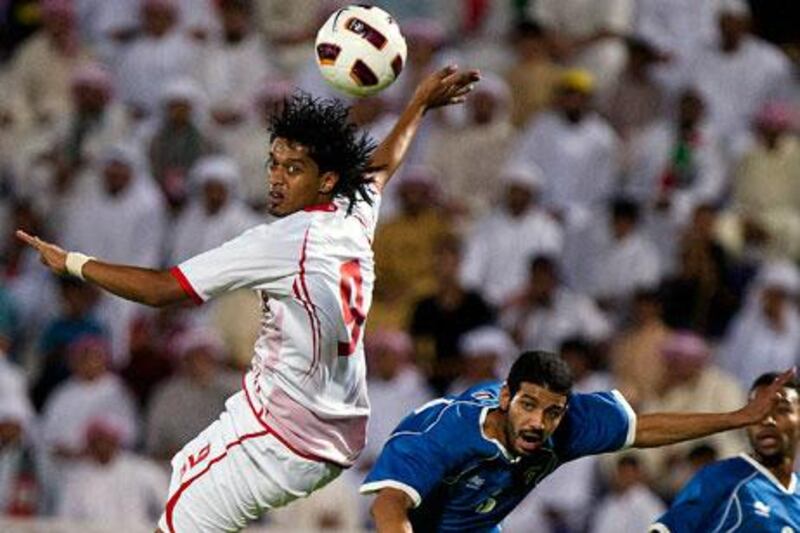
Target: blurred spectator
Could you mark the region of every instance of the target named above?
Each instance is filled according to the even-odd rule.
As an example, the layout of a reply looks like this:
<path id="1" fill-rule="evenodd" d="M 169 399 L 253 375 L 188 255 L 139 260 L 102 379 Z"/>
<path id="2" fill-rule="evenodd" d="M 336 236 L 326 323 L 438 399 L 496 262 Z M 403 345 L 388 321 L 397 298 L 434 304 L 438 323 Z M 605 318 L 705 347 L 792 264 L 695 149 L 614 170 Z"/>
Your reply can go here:
<path id="1" fill-rule="evenodd" d="M 37 409 L 41 410 L 52 391 L 71 375 L 68 353 L 72 343 L 85 335 L 99 336 L 107 332 L 104 324 L 97 319 L 96 306 L 99 296 L 96 288 L 72 277 L 65 276 L 57 279 L 61 307 L 60 314 L 44 326 L 44 331 L 39 342 L 39 349 L 42 360 L 31 393 L 32 400 Z"/>
<path id="2" fill-rule="evenodd" d="M 431 391 L 426 385 L 424 377 L 413 363 L 413 344 L 410 336 L 403 331 L 377 330 L 368 335 L 366 341 L 369 376 L 367 384 L 370 396 L 370 406 L 372 411 L 381 415 L 371 418 L 367 431 L 367 444 L 358 459 L 357 467 L 364 475 L 371 469 L 385 442 L 394 429 L 407 414 L 433 398 Z"/>
<path id="3" fill-rule="evenodd" d="M 275 68 L 270 64 L 271 51 L 262 37 L 252 28 L 254 4 L 253 0 L 221 0 L 214 3 L 222 26 L 220 38 L 209 41 L 203 53 L 203 83 L 208 96 L 211 114 L 215 121 L 222 123 L 230 121 L 242 120 L 263 80 L 274 73 Z"/>
<path id="4" fill-rule="evenodd" d="M 642 288 L 634 294 L 630 325 L 621 331 L 609 348 L 609 363 L 616 385 L 628 401 L 635 406 L 652 399 L 663 379 L 664 363 L 661 354 L 661 349 L 671 332 L 662 319 L 662 305 L 658 290 Z"/>
<path id="5" fill-rule="evenodd" d="M 500 193 L 500 187 L 496 180 L 488 179 L 505 163 L 515 132 L 509 120 L 509 109 L 511 92 L 505 81 L 491 73 L 481 73 L 481 80 L 465 104 L 466 122 L 452 127 L 444 127 L 432 132 L 425 161 L 441 175 L 446 202 L 465 214 L 475 217 L 485 213 L 489 206 Z"/>
<path id="6" fill-rule="evenodd" d="M 428 375 L 430 383 L 438 394 L 444 394 L 450 382 L 460 370 L 459 343 L 463 334 L 478 327 L 494 321 L 494 312 L 478 292 L 464 288 L 459 280 L 459 270 L 461 262 L 462 244 L 459 238 L 454 235 L 443 236 L 436 246 L 435 258 L 437 285 L 434 293 L 418 301 L 413 311 L 409 330 L 414 339 L 417 361 Z"/>
<path id="7" fill-rule="evenodd" d="M 502 311 L 501 321 L 511 333 L 523 351 L 532 349 L 554 351 L 569 337 L 583 337 L 592 342 L 605 341 L 611 333 L 611 324 L 592 300 L 586 296 L 575 292 L 562 285 L 556 261 L 550 256 L 534 256 L 529 262 L 529 275 L 526 288 Z"/>
<path id="8" fill-rule="evenodd" d="M 599 502 L 590 529 L 590 533 L 638 533 L 647 530 L 650 524 L 660 516 L 666 509 L 664 503 L 648 488 L 639 462 L 634 455 L 624 455 L 617 460 L 616 468 L 612 482 L 612 492 Z"/>
<path id="9" fill-rule="evenodd" d="M 163 238 L 166 227 L 163 211 L 163 202 L 150 176 L 145 173 L 144 163 L 137 149 L 126 145 L 113 145 L 105 148 L 91 181 L 82 195 L 75 196 L 62 207 L 66 216 L 59 241 L 69 250 L 80 250 L 109 262 L 147 267 L 161 266 Z M 114 367 L 123 366 L 128 357 L 129 331 L 133 315 L 139 308 L 136 304 L 107 295 L 102 297 L 98 314 L 110 327 L 114 353 Z"/>
<path id="10" fill-rule="evenodd" d="M 183 206 L 188 194 L 188 175 L 191 168 L 200 158 L 215 151 L 211 138 L 203 128 L 203 123 L 200 118 L 202 114 L 202 95 L 199 85 L 190 79 L 178 79 L 168 83 L 161 94 L 159 111 L 152 137 L 147 142 L 147 154 L 153 178 L 160 184 L 170 207 L 176 210 Z"/>
<path id="11" fill-rule="evenodd" d="M 42 0 L 40 4 L 42 11 L 42 28 L 22 44 L 13 57 L 4 80 L 6 84 L 4 90 L 16 94 L 14 114 L 16 119 L 37 128 L 46 128 L 61 116 L 67 115 L 70 105 L 70 81 L 72 73 L 77 65 L 90 59 L 89 53 L 81 46 L 76 24 L 76 15 L 72 0 Z"/>
<path id="12" fill-rule="evenodd" d="M 94 524 L 100 527 L 119 530 L 147 526 L 157 520 L 162 511 L 168 485 L 168 478 L 165 472 L 149 459 L 121 450 L 122 444 L 128 440 L 126 423 L 106 414 L 93 417 L 86 426 L 84 439 L 85 449 L 81 459 L 65 476 L 56 512 L 57 517 Z"/>
<path id="13" fill-rule="evenodd" d="M 177 354 L 180 359 L 179 372 L 157 387 L 149 403 L 145 431 L 145 447 L 151 457 L 166 461 L 172 458 L 192 436 L 197 434 L 217 418 L 222 411 L 226 400 L 240 388 L 238 376 L 224 368 L 221 363 L 224 359 L 224 347 L 218 335 L 211 330 L 189 330 L 177 338 Z"/>
<path id="14" fill-rule="evenodd" d="M 540 112 L 550 105 L 559 79 L 561 75 L 561 69 L 552 61 L 550 45 L 540 25 L 530 21 L 523 21 L 516 26 L 511 38 L 517 57 L 517 63 L 510 68 L 506 75 L 507 84 L 513 88 L 511 104 L 511 120 L 514 127 L 521 128 Z"/>
<path id="15" fill-rule="evenodd" d="M 450 232 L 450 222 L 445 212 L 438 204 L 437 179 L 429 169 L 422 167 L 413 167 L 403 176 L 398 188 L 401 210 L 396 216 L 378 226 L 373 247 L 375 252 L 376 274 L 383 281 L 376 288 L 373 309 L 370 314 L 371 324 L 384 327 L 400 328 L 408 324 L 414 302 L 421 296 L 432 292 L 436 282 L 435 247 L 442 237 Z"/>
<path id="16" fill-rule="evenodd" d="M 0 355 L 0 516 L 31 517 L 48 513 L 52 507 L 53 488 L 46 456 L 41 447 L 36 431 L 33 409 L 26 395 L 24 388 L 14 387 L 9 388 L 5 366 L 8 362 Z"/>
<path id="17" fill-rule="evenodd" d="M 477 221 L 467 241 L 467 247 L 461 274 L 463 284 L 467 287 L 478 291 L 493 305 L 503 307 L 526 285 L 529 261 L 532 256 L 541 254 L 558 256 L 562 249 L 562 231 L 557 222 L 539 206 L 539 195 L 545 181 L 537 166 L 530 164 L 506 167 L 498 177 L 504 187 L 504 193 L 493 210 Z"/>
<path id="18" fill-rule="evenodd" d="M 658 50 L 647 41 L 637 37 L 628 37 L 625 41 L 627 52 L 627 59 L 625 68 L 607 96 L 603 98 L 601 107 L 604 115 L 623 141 L 630 142 L 643 129 L 655 121 L 663 114 L 666 97 L 665 91 L 653 77 L 653 68 L 662 58 Z"/>
<path id="19" fill-rule="evenodd" d="M 542 188 L 544 205 L 569 222 L 587 209 L 605 201 L 612 194 L 617 176 L 616 154 L 618 139 L 606 120 L 589 109 L 594 93 L 594 81 L 591 74 L 583 70 L 572 69 L 562 74 L 552 109 L 541 113 L 530 122 L 522 132 L 514 149 L 512 159 L 525 166 L 536 164 L 542 170 L 545 182 Z"/>
<path id="20" fill-rule="evenodd" d="M 640 209 L 637 203 L 625 197 L 618 197 L 610 202 L 607 226 L 593 225 L 568 238 L 568 251 L 565 255 L 565 271 L 571 274 L 572 281 L 579 290 L 584 290 L 596 298 L 603 309 L 612 311 L 619 317 L 626 311 L 631 299 L 637 289 L 656 286 L 660 282 L 663 268 L 656 246 L 646 238 L 640 228 Z"/>
<path id="21" fill-rule="evenodd" d="M 176 264 L 207 250 L 217 247 L 251 227 L 259 224 L 263 221 L 242 202 L 239 195 L 241 176 L 236 162 L 227 156 L 210 156 L 198 160 L 190 172 L 190 186 L 193 190 L 193 197 L 186 209 L 178 216 L 171 239 L 171 249 L 168 255 L 167 264 Z"/>
<path id="22" fill-rule="evenodd" d="M 750 24 L 749 9 L 746 0 L 726 0 L 720 4 L 718 15 L 719 38 L 715 45 L 699 49 L 687 64 L 683 84 L 697 88 L 708 106 L 710 121 L 715 130 L 724 135 L 725 149 L 730 150 L 730 143 L 744 132 L 758 109 L 781 87 L 787 84 L 791 74 L 789 60 L 779 49 L 749 33 Z"/>
<path id="23" fill-rule="evenodd" d="M 681 93 L 676 116 L 672 119 L 658 120 L 631 141 L 625 190 L 639 201 L 662 210 L 670 210 L 673 218 L 682 223 L 688 219 L 693 208 L 701 203 L 717 201 L 726 188 L 725 179 L 726 170 L 717 136 L 705 120 L 705 104 L 700 94 L 690 88 Z"/>
<path id="24" fill-rule="evenodd" d="M 573 391 L 580 393 L 587 393 L 608 391 L 614 388 L 612 376 L 602 368 L 598 357 L 599 353 L 597 346 L 592 344 L 580 336 L 574 336 L 564 340 L 558 348 L 558 352 L 561 357 L 569 365 L 574 381 Z"/>
<path id="25" fill-rule="evenodd" d="M 132 397 L 119 378 L 108 370 L 110 353 L 107 343 L 100 338 L 92 336 L 83 336 L 72 343 L 69 348 L 69 361 L 72 373 L 71 377 L 56 389 L 45 405 L 42 417 L 43 440 L 57 458 L 74 459 L 82 454 L 86 432 L 92 420 L 101 415 L 108 415 L 118 417 L 121 423 L 125 424 L 126 431 L 122 442 L 126 447 L 132 447 L 138 436 L 138 417 Z"/>
<path id="26" fill-rule="evenodd" d="M 711 43 L 716 33 L 716 15 L 719 3 L 710 1 L 698 2 L 694 0 L 637 0 L 634 33 L 649 41 L 668 56 L 673 64 L 691 59 L 698 49 Z"/>
<path id="27" fill-rule="evenodd" d="M 728 221 L 727 244 L 735 251 L 748 254 L 752 251 L 763 251 L 766 255 L 797 260 L 800 256 L 800 139 L 792 130 L 792 108 L 783 103 L 771 102 L 761 108 L 753 123 L 754 143 L 738 162 L 735 168 L 731 194 L 732 211 Z"/>
<path id="28" fill-rule="evenodd" d="M 716 211 L 712 206 L 703 204 L 696 206 L 690 224 L 684 229 L 677 252 L 678 265 L 675 270 L 675 274 L 664 281 L 663 292 L 666 296 L 664 303 L 664 317 L 667 324 L 676 329 L 690 329 L 716 338 L 722 335 L 738 304 L 738 294 L 735 282 L 737 268 L 733 260 L 720 244 L 715 234 Z"/>
<path id="29" fill-rule="evenodd" d="M 164 90 L 171 81 L 177 79 L 192 78 L 199 79 L 202 62 L 201 50 L 195 41 L 178 29 L 181 18 L 180 7 L 177 0 L 142 0 L 140 4 L 141 35 L 133 42 L 125 46 L 115 62 L 116 74 L 122 102 L 129 107 L 135 118 L 143 118 L 155 114 Z"/>
<path id="30" fill-rule="evenodd" d="M 460 394 L 471 387 L 488 381 L 501 380 L 519 353 L 518 348 L 511 337 L 503 330 L 495 326 L 483 326 L 463 334 L 460 343 L 460 353 L 463 360 L 459 375 L 450 385 L 448 394 Z"/>
<path id="31" fill-rule="evenodd" d="M 800 316 L 797 309 L 796 299 L 800 291 L 800 275 L 795 265 L 785 261 L 767 263 L 763 265 L 748 291 L 744 304 L 732 321 L 720 346 L 718 358 L 720 365 L 737 377 L 742 384 L 747 384 L 763 373 L 777 369 L 789 368 L 797 364 L 800 351 Z"/>
<path id="32" fill-rule="evenodd" d="M 602 93 L 614 84 L 625 63 L 625 48 L 621 37 L 630 33 L 633 25 L 634 5 L 633 0 L 537 0 L 528 4 L 528 14 L 546 29 L 559 58 L 573 66 L 584 68 L 590 71 L 598 80 L 598 88 Z"/>
<path id="33" fill-rule="evenodd" d="M 746 400 L 745 390 L 733 377 L 713 364 L 711 350 L 701 336 L 685 331 L 678 331 L 669 336 L 662 348 L 664 378 L 659 388 L 659 396 L 643 405 L 642 412 L 731 411 L 738 409 Z M 642 458 L 654 480 L 662 489 L 669 489 L 670 474 L 675 470 L 676 464 L 697 442 L 661 447 L 642 451 Z M 719 451 L 721 457 L 728 457 L 744 450 L 745 444 L 743 432 L 729 431 L 703 439 Z"/>

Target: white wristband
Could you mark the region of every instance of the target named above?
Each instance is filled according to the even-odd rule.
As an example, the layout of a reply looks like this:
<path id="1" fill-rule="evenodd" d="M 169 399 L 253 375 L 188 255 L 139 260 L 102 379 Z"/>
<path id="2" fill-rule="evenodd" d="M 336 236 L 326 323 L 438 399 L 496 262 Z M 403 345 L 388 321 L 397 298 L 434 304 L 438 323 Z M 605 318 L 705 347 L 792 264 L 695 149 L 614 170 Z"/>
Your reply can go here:
<path id="1" fill-rule="evenodd" d="M 90 260 L 92 260 L 96 258 L 77 252 L 68 252 L 66 258 L 66 270 L 71 275 L 79 278 L 84 281 L 85 279 L 82 273 L 83 266 Z"/>

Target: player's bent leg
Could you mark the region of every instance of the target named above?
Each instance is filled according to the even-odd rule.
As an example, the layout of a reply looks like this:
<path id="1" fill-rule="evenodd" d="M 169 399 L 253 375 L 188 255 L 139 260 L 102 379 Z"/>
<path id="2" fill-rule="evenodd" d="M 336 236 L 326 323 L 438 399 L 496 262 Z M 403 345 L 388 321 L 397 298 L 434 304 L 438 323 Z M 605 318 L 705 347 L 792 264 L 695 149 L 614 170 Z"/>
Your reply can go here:
<path id="1" fill-rule="evenodd" d="M 284 445 L 251 415 L 242 394 L 238 393 L 229 399 L 220 418 L 184 447 L 172 460 L 173 470 L 166 507 L 157 527 L 164 533 L 238 531 L 268 510 L 283 506 L 320 488 L 336 478 L 341 471 L 339 466 L 298 456 Z"/>

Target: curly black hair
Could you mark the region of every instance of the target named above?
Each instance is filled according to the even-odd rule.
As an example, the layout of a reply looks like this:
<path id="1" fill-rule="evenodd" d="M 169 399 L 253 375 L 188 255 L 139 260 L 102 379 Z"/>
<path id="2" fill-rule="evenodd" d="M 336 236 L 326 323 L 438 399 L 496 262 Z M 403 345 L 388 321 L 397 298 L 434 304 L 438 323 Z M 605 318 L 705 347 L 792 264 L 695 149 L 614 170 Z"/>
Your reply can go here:
<path id="1" fill-rule="evenodd" d="M 324 98 L 316 98 L 308 93 L 298 90 L 278 104 L 272 114 L 268 128 L 271 142 L 280 137 L 307 147 L 310 156 L 318 166 L 321 173 L 332 171 L 338 174 L 339 178 L 332 192 L 334 196 L 341 196 L 350 200 L 349 212 L 359 196 L 366 202 L 373 203 L 366 186 L 373 180 L 367 176 L 377 169 L 369 165 L 371 157 L 377 145 L 365 132 L 359 131 L 358 126 L 348 120 L 350 108 L 339 100 Z"/>

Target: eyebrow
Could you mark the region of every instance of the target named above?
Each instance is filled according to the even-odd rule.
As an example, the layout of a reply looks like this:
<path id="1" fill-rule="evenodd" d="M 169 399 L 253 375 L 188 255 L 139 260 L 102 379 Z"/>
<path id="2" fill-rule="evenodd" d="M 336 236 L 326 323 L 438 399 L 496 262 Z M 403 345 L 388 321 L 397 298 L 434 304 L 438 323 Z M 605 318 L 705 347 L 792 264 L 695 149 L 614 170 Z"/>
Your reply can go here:
<path id="1" fill-rule="evenodd" d="M 284 162 L 289 163 L 299 163 L 304 165 L 306 163 L 303 159 L 299 158 L 288 158 L 284 160 Z M 274 152 L 270 152 L 267 156 L 267 160 L 275 160 Z"/>

